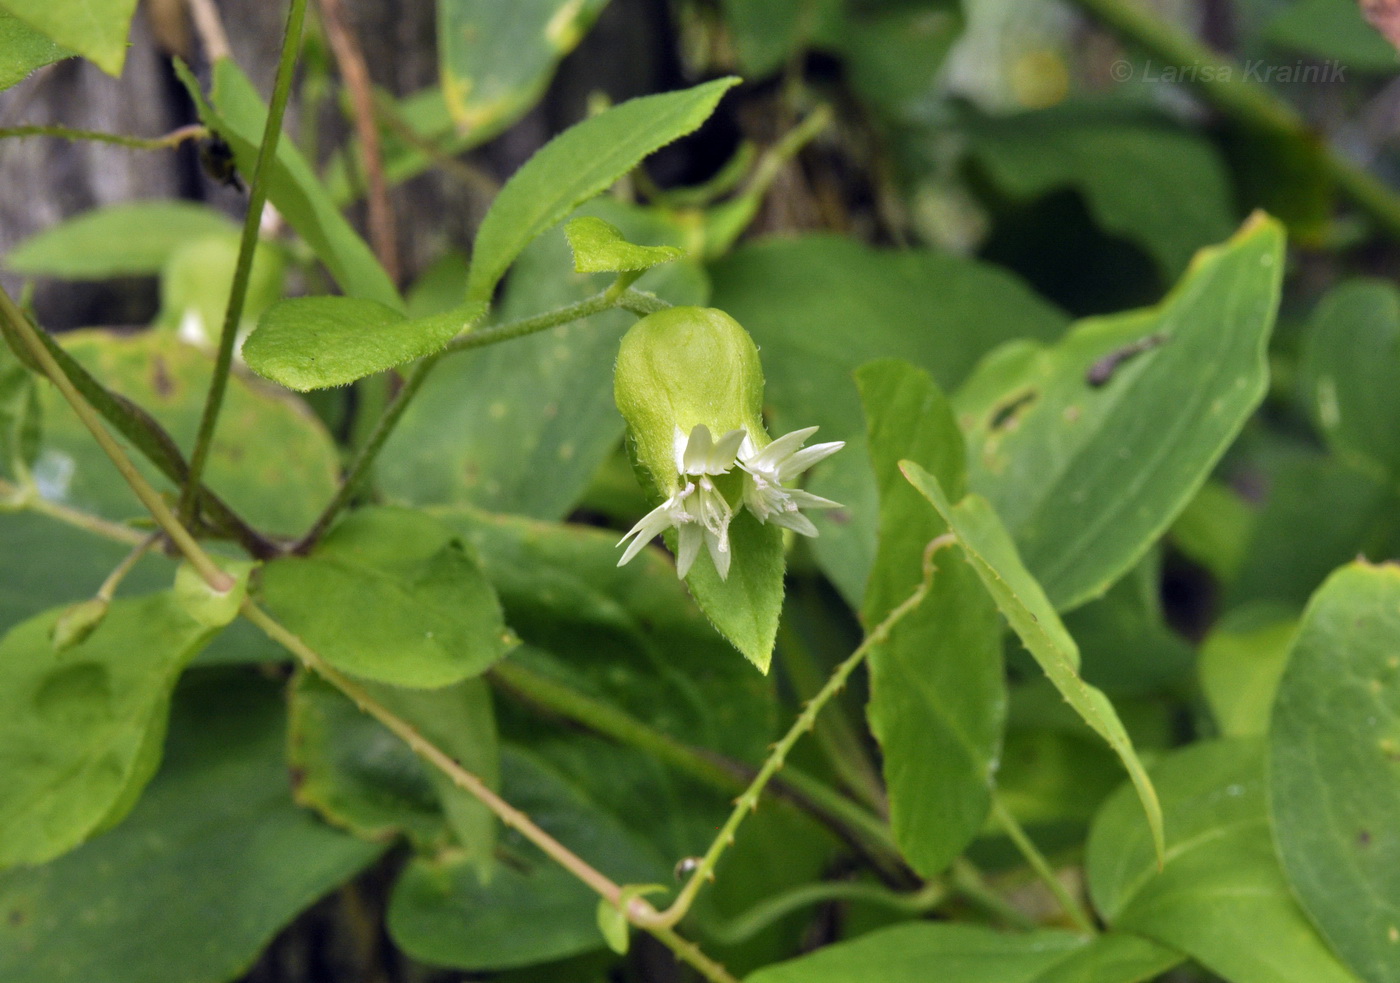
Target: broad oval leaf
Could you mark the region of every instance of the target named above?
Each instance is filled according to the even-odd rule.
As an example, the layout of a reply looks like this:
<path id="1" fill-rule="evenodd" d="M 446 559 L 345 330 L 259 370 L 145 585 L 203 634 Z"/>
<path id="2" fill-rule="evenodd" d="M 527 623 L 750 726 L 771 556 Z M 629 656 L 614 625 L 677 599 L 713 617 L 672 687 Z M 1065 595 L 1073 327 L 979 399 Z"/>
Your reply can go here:
<path id="1" fill-rule="evenodd" d="M 438 0 L 438 58 L 442 81 L 441 92 L 458 130 L 463 133 L 496 132 L 528 110 L 541 96 L 555 64 L 578 44 L 608 0 L 518 0 L 504 4 L 494 0 Z"/>
<path id="2" fill-rule="evenodd" d="M 21 81 L 35 70 L 64 58 L 72 56 L 73 52 L 66 50 L 51 38 L 30 26 L 5 9 L 0 8 L 0 91 Z"/>
<path id="3" fill-rule="evenodd" d="M 376 506 L 355 512 L 341 521 L 308 557 L 286 557 L 267 564 L 261 572 L 261 596 L 272 613 L 335 667 L 367 679 L 412 688 L 439 688 L 483 672 L 511 646 L 498 601 L 470 548 L 439 523 L 419 512 Z"/>
<path id="4" fill-rule="evenodd" d="M 912 462 L 902 461 L 899 466 L 911 483 L 924 495 L 947 524 L 963 552 L 1010 625 L 1059 692 L 1087 724 L 1109 743 L 1127 770 L 1145 811 L 1158 857 L 1163 853 L 1163 817 L 1155 790 L 1114 707 L 1102 691 L 1084 681 L 1079 674 L 1080 652 L 1038 583 L 1026 569 L 1006 529 L 984 498 L 971 493 L 955 505 L 950 503 L 937 478 Z"/>
<path id="5" fill-rule="evenodd" d="M 1168 298 L 1155 309 L 1087 320 L 1052 348 L 1019 342 L 986 359 L 953 400 L 968 434 L 970 487 L 989 500 L 1012 533 L 1025 561 L 1058 611 L 1074 607 L 1099 594 L 1133 566 L 1187 504 L 1263 396 L 1267 383 L 1266 346 L 1276 313 L 1283 262 L 1283 233 L 1276 221 L 1256 213 L 1228 243 L 1201 252 Z"/>
<path id="6" fill-rule="evenodd" d="M 139 803 L 121 825 L 49 865 L 0 873 L 0 977 L 11 983 L 220 983 L 244 974 L 274 935 L 303 909 L 371 863 L 384 849 L 334 830 L 291 801 L 284 755 L 285 713 L 279 684 L 249 672 L 190 673 L 175 695 L 166 760 Z"/>
<path id="7" fill-rule="evenodd" d="M 1400 370 L 1400 291 L 1387 281 L 1351 280 L 1330 291 L 1318 305 L 1312 317 L 1301 367 L 1309 409 L 1328 443 L 1338 455 L 1386 479 L 1400 475 L 1400 435 L 1393 423 L 1400 412 L 1400 398 L 1394 382 Z"/>
<path id="8" fill-rule="evenodd" d="M 213 636 L 214 631 L 192 619 L 169 591 L 137 599 L 115 601 L 91 636 L 59 653 L 50 636 L 61 611 L 48 611 L 13 628 L 0 643 L 0 783 L 7 791 L 0 803 L 0 867 L 42 863 L 65 853 L 98 830 L 113 825 L 128 812 L 157 767 L 164 735 L 170 694 L 181 671 Z"/>
<path id="9" fill-rule="evenodd" d="M 242 348 L 243 357 L 253 371 L 288 388 L 301 391 L 346 385 L 364 377 L 440 351 L 458 333 L 470 328 L 487 311 L 485 302 L 470 303 L 429 317 L 407 318 L 393 309 L 367 299 L 325 296 L 285 300 L 270 307 Z"/>
<path id="10" fill-rule="evenodd" d="M 537 152 L 504 186 L 482 222 L 475 239 L 467 290 L 468 300 L 488 300 L 505 271 L 531 241 L 557 223 L 581 203 L 599 193 L 635 167 L 645 156 L 698 128 L 711 115 L 723 93 L 739 82 L 734 78 L 720 78 L 686 90 L 632 99 L 571 127 Z"/>
<path id="11" fill-rule="evenodd" d="M 1096 816 L 1087 846 L 1086 866 L 1090 893 L 1097 910 L 1114 929 L 1135 932 L 1178 949 L 1233 983 L 1359 983 L 1325 946 L 1291 896 L 1275 855 L 1267 817 L 1262 743 L 1255 739 L 1203 741 L 1160 760 L 1152 773 L 1162 797 L 1169 835 L 1166 863 L 1159 873 L 1156 850 L 1129 788 L 1120 788 Z"/>
<path id="12" fill-rule="evenodd" d="M 926 983 L 933 968 L 940 983 L 1130 983 L 1147 979 L 1180 961 L 1179 955 L 1147 940 L 1124 933 L 1111 932 L 1091 939 L 1066 931 L 1043 929 L 1021 934 L 1004 933 L 982 926 L 946 923 L 914 922 L 873 931 L 859 938 L 834 944 L 802 957 L 759 970 L 747 977 L 745 983 Z"/>
<path id="13" fill-rule="evenodd" d="M 881 747 L 883 771 L 889 794 L 891 827 L 901 851 L 916 871 L 927 878 L 940 873 L 976 836 L 986 819 L 1006 708 L 1001 632 L 996 606 L 965 559 L 952 550 L 940 551 L 928 596 L 894 626 L 886 642 L 869 652 L 870 696 L 866 715 Z M 861 615 L 869 631 L 920 585 L 924 548 L 948 527 L 899 473 L 899 459 L 914 457 L 957 490 L 965 484 L 962 438 L 947 401 L 926 373 L 906 363 L 890 359 L 861 367 L 856 377 L 866 409 L 870 453 L 880 491 L 880 540 Z"/>
<path id="14" fill-rule="evenodd" d="M 1306 610 L 1278 690 L 1269 737 L 1269 808 L 1284 873 L 1304 909 L 1342 958 L 1370 983 L 1400 981 L 1400 654 L 1400 566 L 1357 563 L 1340 569 L 1323 584 Z"/>
<path id="15" fill-rule="evenodd" d="M 85 212 L 43 230 L 18 245 L 5 259 L 5 266 L 20 274 L 78 279 L 157 274 L 180 246 L 203 239 L 237 235 L 237 228 L 226 216 L 210 207 L 189 202 L 153 200 L 115 204 Z"/>

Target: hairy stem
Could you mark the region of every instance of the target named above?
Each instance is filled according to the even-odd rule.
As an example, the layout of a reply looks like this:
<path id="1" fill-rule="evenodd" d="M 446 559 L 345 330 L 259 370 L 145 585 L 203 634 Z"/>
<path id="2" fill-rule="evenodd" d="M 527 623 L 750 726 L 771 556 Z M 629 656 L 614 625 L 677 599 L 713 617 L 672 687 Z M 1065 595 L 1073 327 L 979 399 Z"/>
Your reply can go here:
<path id="1" fill-rule="evenodd" d="M 206 137 L 209 131 L 203 125 L 193 124 L 178 128 L 163 136 L 151 138 L 145 138 L 105 132 L 70 128 L 58 125 L 24 125 L 0 128 L 0 139 L 12 138 L 49 137 L 74 141 L 89 141 L 113 144 L 134 149 L 153 150 L 173 148 L 186 141 Z"/>
<path id="2" fill-rule="evenodd" d="M 109 540 L 136 546 L 146 541 L 147 535 L 128 526 L 45 499 L 33 488 L 24 488 L 0 478 L 0 500 L 4 500 L 3 511 L 16 508 L 34 512 Z"/>
<path id="3" fill-rule="evenodd" d="M 1294 108 L 1263 85 L 1249 80 L 1239 66 L 1220 56 L 1189 33 L 1157 16 L 1140 0 L 1074 0 L 1080 7 L 1124 38 L 1166 64 L 1184 69 L 1183 76 L 1213 105 L 1235 119 L 1315 146 L 1317 138 Z M 1336 184 L 1392 237 L 1400 238 L 1400 196 L 1368 171 L 1342 156 L 1335 148 L 1318 147 L 1323 164 Z"/>
<path id="4" fill-rule="evenodd" d="M 0 287 L 0 313 L 27 348 L 34 360 L 59 390 L 172 543 L 207 583 L 216 591 L 228 591 L 233 585 L 233 579 L 215 565 L 159 494 L 143 477 L 120 445 L 106 429 L 97 413 L 69 379 L 40 337 L 37 330 L 4 290 Z"/>
<path id="5" fill-rule="evenodd" d="M 299 637 L 250 600 L 245 600 L 240 611 L 244 617 L 292 654 L 309 670 L 315 672 L 404 742 L 427 763 L 443 773 L 457 786 L 484 804 L 503 824 L 515 830 L 611 905 L 623 904 L 623 888 L 573 852 L 489 787 L 481 778 L 461 766 L 456 760 L 421 734 L 418 730 L 375 699 L 366 689 L 328 663 L 324 658 Z M 677 957 L 698 970 L 713 983 L 738 983 L 721 965 L 705 956 L 694 943 L 684 940 L 665 925 L 647 925 L 658 913 L 643 897 L 629 897 L 624 912 L 632 923 L 644 928 L 673 950 Z"/>
<path id="6" fill-rule="evenodd" d="M 1098 931 L 1093 920 L 1062 883 L 1049 863 L 1007 807 L 1001 797 L 993 793 L 991 813 L 1033 870 L 1054 896 L 1077 929 L 1092 934 Z"/>
<path id="7" fill-rule="evenodd" d="M 262 214 L 268 191 L 268 179 L 279 141 L 301 39 L 307 0 L 291 0 L 273 93 L 250 186 L 249 200 L 228 302 L 220 335 L 215 364 L 192 454 L 181 500 L 180 514 L 187 521 L 193 519 L 197 507 L 202 473 L 208 457 L 231 369 L 233 351 L 246 297 Z"/>
<path id="8" fill-rule="evenodd" d="M 739 794 L 752 778 L 753 769 L 702 749 L 692 747 L 606 703 L 508 659 L 496 664 L 490 672 L 491 680 L 526 701 L 628 747 L 636 748 L 682 773 L 722 793 Z M 885 861 L 897 865 L 900 861 L 887 828 L 880 819 L 817 780 L 790 768 L 783 777 L 775 780 L 773 791 L 794 801 L 845 838 L 884 856 Z"/>
<path id="9" fill-rule="evenodd" d="M 722 855 L 733 842 L 736 831 L 748 813 L 756 810 L 762 790 L 783 766 L 788 754 L 804 733 L 811 730 L 820 711 L 844 686 L 851 673 L 863 662 L 871 650 L 885 641 L 894 626 L 921 603 L 929 591 L 935 569 L 933 559 L 938 550 L 954 542 L 952 534 L 944 534 L 931 542 L 925 550 L 921 583 L 907 599 L 893 609 L 850 656 L 837 667 L 821 690 L 807 704 L 787 733 L 777 742 L 750 785 L 737 800 L 734 809 L 677 897 L 665 911 L 657 913 L 655 923 L 645 919 L 638 924 L 674 925 L 687 913 L 703 884 L 712 877 Z"/>

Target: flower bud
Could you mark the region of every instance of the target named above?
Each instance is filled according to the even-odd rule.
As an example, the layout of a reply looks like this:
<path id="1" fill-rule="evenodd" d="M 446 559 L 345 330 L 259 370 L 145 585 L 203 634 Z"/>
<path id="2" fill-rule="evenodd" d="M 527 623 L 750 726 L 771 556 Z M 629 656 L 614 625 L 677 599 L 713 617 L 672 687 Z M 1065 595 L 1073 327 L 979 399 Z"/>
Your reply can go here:
<path id="1" fill-rule="evenodd" d="M 694 307 L 674 307 L 650 315 L 637 322 L 622 339 L 615 371 L 615 401 L 627 424 L 636 459 L 648 471 L 658 493 L 669 496 L 682 486 L 676 456 L 696 427 L 703 426 L 716 438 L 740 428 L 756 443 L 768 443 L 761 419 L 763 379 L 757 348 L 749 335 L 733 318 L 719 310 Z"/>

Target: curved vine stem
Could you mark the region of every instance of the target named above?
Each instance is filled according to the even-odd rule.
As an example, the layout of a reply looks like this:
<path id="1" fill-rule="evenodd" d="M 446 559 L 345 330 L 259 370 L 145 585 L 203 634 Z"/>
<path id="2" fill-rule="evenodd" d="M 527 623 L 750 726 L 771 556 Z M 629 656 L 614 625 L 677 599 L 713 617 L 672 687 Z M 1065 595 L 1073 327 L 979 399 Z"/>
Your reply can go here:
<path id="1" fill-rule="evenodd" d="M 955 539 L 949 532 L 929 542 L 924 552 L 922 581 L 912 594 L 892 610 L 845 661 L 838 665 L 823 687 L 806 705 L 789 730 L 775 745 L 752 782 L 736 801 L 735 807 L 677 897 L 666 910 L 650 915 L 639 911 L 632 920 L 644 927 L 675 925 L 688 912 L 704 883 L 712 878 L 719 860 L 734 841 L 736 831 L 750 812 L 755 811 L 764 788 L 783 766 L 790 751 L 804 733 L 811 730 L 820 711 L 845 685 L 850 675 L 865 659 L 871 650 L 886 641 L 890 632 L 897 623 L 921 604 L 930 589 L 935 568 L 933 560 L 937 551 L 953 543 Z"/>
<path id="2" fill-rule="evenodd" d="M 47 137 L 75 141 L 87 141 L 107 143 L 134 149 L 155 150 L 173 148 L 188 140 L 199 139 L 209 134 L 207 128 L 196 123 L 178 128 L 163 136 L 151 138 L 145 138 L 106 132 L 71 128 L 59 125 L 24 125 L 0 128 L 0 139 L 17 138 Z"/>

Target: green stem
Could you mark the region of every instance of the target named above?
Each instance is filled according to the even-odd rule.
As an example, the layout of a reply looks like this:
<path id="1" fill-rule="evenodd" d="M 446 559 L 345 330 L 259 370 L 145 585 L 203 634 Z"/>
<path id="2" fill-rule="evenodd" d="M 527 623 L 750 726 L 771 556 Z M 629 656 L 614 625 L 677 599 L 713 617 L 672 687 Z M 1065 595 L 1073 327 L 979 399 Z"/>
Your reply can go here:
<path id="1" fill-rule="evenodd" d="M 937 551 L 953 542 L 952 534 L 945 534 L 931 542 L 925 550 L 921 583 L 906 600 L 894 608 L 847 659 L 837 666 L 825 685 L 804 708 L 787 733 L 778 741 L 749 786 L 737 799 L 735 807 L 675 900 L 665 911 L 657 913 L 655 921 L 645 919 L 636 923 L 646 926 L 656 924 L 668 926 L 676 924 L 688 911 L 703 884 L 712 877 L 719 860 L 734 840 L 735 834 L 746 815 L 756 810 L 762 790 L 783 766 L 790 751 L 803 734 L 812 729 L 821 710 L 844 686 L 851 673 L 861 664 L 872 649 L 884 642 L 895 625 L 922 602 L 930 588 L 934 571 L 933 558 Z"/>
<path id="2" fill-rule="evenodd" d="M 233 351 L 246 297 L 262 215 L 268 192 L 268 179 L 281 134 L 283 117 L 290 94 L 293 74 L 299 50 L 307 0 L 291 0 L 273 93 L 251 182 L 249 199 L 239 250 L 209 389 L 191 457 L 179 512 L 189 522 L 197 508 L 202 473 L 208 457 L 231 369 Z"/>
<path id="3" fill-rule="evenodd" d="M 0 287 L 0 313 L 29 350 L 34 360 L 54 384 L 171 541 L 212 589 L 227 592 L 233 585 L 233 579 L 212 561 L 154 488 L 143 477 L 119 444 L 105 428 L 99 416 L 66 375 L 33 326 L 4 290 Z"/>
<path id="4" fill-rule="evenodd" d="M 951 866 L 949 872 L 953 886 L 960 895 L 987 913 L 1014 928 L 1028 931 L 1038 927 L 1034 920 L 1009 904 L 989 886 L 980 871 L 968 859 L 959 857 Z"/>
<path id="5" fill-rule="evenodd" d="M 315 545 L 334 519 L 349 503 L 369 474 L 375 460 L 413 398 L 439 360 L 448 353 L 479 348 L 529 335 L 618 307 L 629 310 L 646 306 L 646 314 L 671 306 L 651 296 L 628 288 L 635 275 L 622 274 L 608 289 L 583 300 L 542 314 L 480 330 L 469 330 L 449 343 L 443 352 L 421 359 L 413 368 L 402 386 L 388 405 L 352 462 L 336 495 L 292 550 L 302 554 Z"/>
<path id="6" fill-rule="evenodd" d="M 829 764 L 842 784 L 868 806 L 884 816 L 888 808 L 880 778 L 842 708 L 838 705 L 819 719 L 815 735 Z M 814 655 L 799 632 L 785 619 L 780 625 L 778 650 L 782 666 L 799 699 L 806 700 L 818 692 L 824 680 Z"/>
<path id="7" fill-rule="evenodd" d="M 1166 64 L 1183 69 L 1182 77 L 1188 79 L 1210 103 L 1235 119 L 1292 137 L 1310 145 L 1317 144 L 1316 136 L 1294 108 L 1263 85 L 1246 78 L 1240 66 L 1220 56 L 1189 33 L 1153 14 L 1140 0 L 1074 0 L 1077 4 L 1118 34 Z M 1323 146 L 1318 148 L 1325 168 L 1335 183 L 1393 237 L 1400 238 L 1400 195 L 1362 168 L 1339 154 L 1336 149 Z"/>
<path id="8" fill-rule="evenodd" d="M 933 880 L 915 892 L 898 892 L 873 884 L 838 881 L 829 881 L 802 885 L 766 898 L 730 920 L 707 924 L 707 934 L 722 945 L 734 945 L 746 941 L 784 917 L 804 908 L 834 901 L 849 901 L 882 907 L 900 914 L 917 915 L 933 910 L 948 898 L 948 890 L 943 883 Z"/>
<path id="9" fill-rule="evenodd" d="M 118 145 L 134 149 L 153 150 L 173 148 L 186 141 L 207 136 L 208 130 L 200 125 L 194 124 L 178 128 L 161 137 L 144 138 L 105 132 L 71 128 L 57 125 L 28 125 L 0 128 L 0 139 L 12 138 L 49 137 L 77 141 L 92 141 Z"/>
<path id="10" fill-rule="evenodd" d="M 100 586 L 95 596 L 98 600 L 109 602 L 113 599 L 120 584 L 137 564 L 161 538 L 162 533 L 153 533 L 144 537 L 111 572 Z"/>
<path id="11" fill-rule="evenodd" d="M 28 510 L 104 538 L 136 547 L 147 539 L 147 535 L 133 528 L 45 499 L 33 488 L 24 488 L 0 478 L 0 500 L 4 500 L 4 506 L 0 511 L 16 508 Z"/>
<path id="12" fill-rule="evenodd" d="M 751 769 L 683 743 L 604 702 L 508 659 L 491 668 L 492 680 L 524 700 L 622 744 L 644 751 L 647 755 L 716 790 L 728 794 L 740 793 L 752 777 Z M 888 829 L 880 819 L 817 780 L 790 768 L 774 786 L 787 786 L 781 790 L 846 837 L 856 837 L 885 854 L 896 865 L 900 859 Z"/>
<path id="13" fill-rule="evenodd" d="M 1056 875 L 1052 867 L 999 796 L 993 793 L 991 807 L 992 814 L 1041 880 L 1055 897 L 1068 917 L 1079 930 L 1092 935 L 1098 931 L 1093 920 Z"/>
<path id="14" fill-rule="evenodd" d="M 461 766 L 457 761 L 373 697 L 368 690 L 332 666 L 309 645 L 250 600 L 245 600 L 240 613 L 269 637 L 295 656 L 307 669 L 319 675 L 405 743 L 415 754 L 448 777 L 454 784 L 484 804 L 503 824 L 515 830 L 610 904 L 619 905 L 623 900 L 623 888 L 574 853 L 490 788 L 481 778 Z M 713 983 L 738 983 L 723 967 L 703 954 L 695 944 L 680 937 L 666 925 L 652 924 L 658 912 L 642 897 L 632 897 L 625 903 L 628 920 L 651 933 L 670 948 L 677 957 L 693 967 Z"/>

